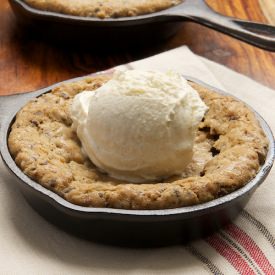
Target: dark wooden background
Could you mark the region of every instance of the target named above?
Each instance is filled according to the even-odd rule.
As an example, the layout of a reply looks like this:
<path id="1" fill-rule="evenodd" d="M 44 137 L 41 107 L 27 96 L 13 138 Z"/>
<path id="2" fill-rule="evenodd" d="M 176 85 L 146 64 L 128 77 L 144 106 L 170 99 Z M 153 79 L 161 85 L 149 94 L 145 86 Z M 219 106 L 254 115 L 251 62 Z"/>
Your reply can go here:
<path id="1" fill-rule="evenodd" d="M 139 49 L 130 49 L 113 52 L 100 53 L 95 50 L 76 48 L 57 47 L 49 43 L 42 42 L 34 37 L 30 38 L 21 31 L 20 27 L 16 22 L 15 17 L 10 8 L 7 0 L 0 0 L 0 95 L 5 95 L 14 93 L 31 91 L 54 83 L 63 80 L 99 71 L 121 64 L 146 57 L 167 50 L 186 44 L 196 53 L 217 62 L 225 65 L 258 81 L 270 87 L 275 88 L 275 53 L 268 52 L 243 43 L 224 35 L 192 23 L 185 23 L 176 36 L 155 46 Z M 217 11 L 227 15 L 262 22 L 268 22 L 262 10 L 258 0 L 208 0 L 207 2 Z"/>

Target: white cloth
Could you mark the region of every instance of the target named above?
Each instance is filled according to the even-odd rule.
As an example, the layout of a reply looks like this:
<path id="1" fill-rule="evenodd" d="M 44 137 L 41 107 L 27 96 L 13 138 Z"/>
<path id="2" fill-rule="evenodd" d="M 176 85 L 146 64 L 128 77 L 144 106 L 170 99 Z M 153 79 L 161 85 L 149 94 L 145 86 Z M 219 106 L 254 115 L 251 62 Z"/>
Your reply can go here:
<path id="1" fill-rule="evenodd" d="M 195 241 L 186 247 L 182 245 L 161 248 L 147 249 L 130 249 L 106 246 L 82 240 L 63 232 L 39 216 L 26 202 L 11 180 L 7 180 L 8 176 L 1 160 L 0 165 L 0 199 L 1 203 L 0 212 L 0 274 L 99 274 L 205 274 L 214 273 L 216 268 L 224 274 L 237 274 L 238 269 L 227 257 L 220 255 L 227 251 L 232 252 L 226 245 L 223 250 L 218 252 L 217 245 L 213 245 L 213 239 Z M 143 60 L 132 63 L 131 66 L 135 68 L 168 70 L 173 69 L 187 75 L 195 77 L 214 86 L 222 88 L 243 100 L 253 107 L 264 117 L 275 132 L 275 92 L 241 75 L 215 63 L 195 55 L 186 47 L 181 47 L 174 50 Z M 270 264 L 275 266 L 275 242 L 272 248 L 272 238 L 275 234 L 275 201 L 274 197 L 275 183 L 274 168 L 263 185 L 257 190 L 248 204 L 245 212 L 238 217 L 235 224 L 249 235 L 259 247 Z M 262 270 L 255 263 L 255 259 L 241 238 L 237 244 L 246 256 L 242 256 L 253 270 Z M 230 236 L 229 231 L 222 231 L 223 238 L 230 246 Z M 261 224 L 267 233 L 261 235 Z M 239 249 L 231 245 L 234 251 L 241 254 Z M 249 218 L 251 213 L 253 219 Z"/>

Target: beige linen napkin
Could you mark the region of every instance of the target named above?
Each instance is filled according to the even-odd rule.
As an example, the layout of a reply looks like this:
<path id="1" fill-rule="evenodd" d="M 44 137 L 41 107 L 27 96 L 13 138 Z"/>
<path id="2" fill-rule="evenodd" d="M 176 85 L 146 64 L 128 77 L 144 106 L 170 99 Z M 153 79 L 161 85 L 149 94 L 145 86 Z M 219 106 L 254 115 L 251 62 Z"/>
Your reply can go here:
<path id="1" fill-rule="evenodd" d="M 275 174 L 273 169 L 263 185 L 255 193 L 245 209 L 239 216 L 234 223 L 223 230 L 205 239 L 193 242 L 186 246 L 181 245 L 169 247 L 149 249 L 128 249 L 106 246 L 78 239 L 63 232 L 46 221 L 30 208 L 5 171 L 2 162 L 0 162 L 0 199 L 1 203 L 0 212 L 0 274 L 144 274 L 265 274 L 275 274 L 275 201 L 274 197 L 275 181 Z M 184 74 L 198 78 L 211 85 L 224 89 L 248 103 L 253 107 L 264 117 L 275 133 L 275 92 L 255 82 L 220 65 L 194 55 L 186 46 L 143 60 L 132 63 L 126 67 L 145 69 L 156 69 L 163 70 L 174 69 Z"/>

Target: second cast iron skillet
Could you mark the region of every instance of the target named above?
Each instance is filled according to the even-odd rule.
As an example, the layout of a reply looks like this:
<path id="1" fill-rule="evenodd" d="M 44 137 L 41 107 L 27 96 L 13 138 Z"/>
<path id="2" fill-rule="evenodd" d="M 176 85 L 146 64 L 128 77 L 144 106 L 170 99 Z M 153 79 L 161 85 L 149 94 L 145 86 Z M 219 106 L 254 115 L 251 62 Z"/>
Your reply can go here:
<path id="1" fill-rule="evenodd" d="M 214 11 L 202 0 L 185 0 L 183 3 L 171 8 L 162 11 L 140 16 L 117 18 L 101 19 L 93 17 L 85 17 L 68 15 L 54 12 L 43 11 L 30 7 L 22 0 L 9 0 L 12 7 L 19 20 L 38 29 L 42 36 L 49 36 L 57 40 L 67 40 L 68 38 L 75 43 L 86 43 L 91 42 L 95 44 L 108 41 L 110 44 L 104 46 L 112 47 L 116 44 L 129 44 L 130 41 L 133 44 L 143 42 L 147 43 L 161 37 L 164 38 L 169 36 L 176 32 L 181 21 L 192 21 L 224 33 L 266 50 L 275 51 L 275 27 L 270 25 L 241 20 L 234 18 L 224 16 Z"/>
<path id="2" fill-rule="evenodd" d="M 0 97 L 0 152 L 3 160 L 11 176 L 5 178 L 6 184 L 16 184 L 32 207 L 40 214 L 51 222 L 65 230 L 86 239 L 108 243 L 131 246 L 141 246 L 160 245 L 178 242 L 185 242 L 205 235 L 221 227 L 236 217 L 246 204 L 255 190 L 266 178 L 273 164 L 275 153 L 275 145 L 272 133 L 268 125 L 259 114 L 255 113 L 269 141 L 269 148 L 266 160 L 254 179 L 249 182 L 243 187 L 232 193 L 212 201 L 197 205 L 172 209 L 156 210 L 130 210 L 106 208 L 80 207 L 71 203 L 27 177 L 17 166 L 9 152 L 7 141 L 11 126 L 18 111 L 30 100 L 50 91 L 61 83 L 31 93 L 4 97 Z M 192 78 L 186 77 L 190 80 L 215 91 L 218 93 L 226 94 L 224 92 Z M 68 80 L 75 81 L 79 79 Z"/>

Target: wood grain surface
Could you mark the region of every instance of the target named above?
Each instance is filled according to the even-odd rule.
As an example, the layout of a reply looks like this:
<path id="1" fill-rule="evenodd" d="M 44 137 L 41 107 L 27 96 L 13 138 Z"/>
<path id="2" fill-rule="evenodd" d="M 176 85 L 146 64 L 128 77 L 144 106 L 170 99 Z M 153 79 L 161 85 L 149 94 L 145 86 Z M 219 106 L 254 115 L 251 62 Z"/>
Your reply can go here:
<path id="1" fill-rule="evenodd" d="M 100 52 L 86 48 L 59 47 L 49 42 L 44 42 L 33 36 L 26 35 L 21 29 L 21 27 L 16 21 L 7 0 L 0 0 L 0 95 L 4 95 L 35 90 L 52 84 L 56 82 L 75 77 L 84 75 L 102 70 L 121 64 L 146 57 L 186 44 L 196 53 L 231 68 L 252 78 L 270 87 L 275 88 L 275 53 L 268 52 L 243 43 L 220 33 L 192 23 L 184 23 L 178 33 L 172 38 L 168 40 L 149 47 L 123 50 L 117 51 L 106 51 Z M 225 0 L 221 1 L 213 0 L 208 0 L 209 5 L 223 14 L 256 21 L 261 22 L 268 22 L 262 11 L 258 0 Z"/>

